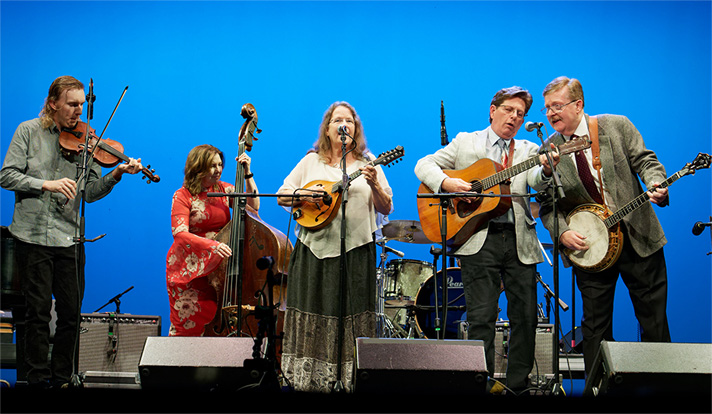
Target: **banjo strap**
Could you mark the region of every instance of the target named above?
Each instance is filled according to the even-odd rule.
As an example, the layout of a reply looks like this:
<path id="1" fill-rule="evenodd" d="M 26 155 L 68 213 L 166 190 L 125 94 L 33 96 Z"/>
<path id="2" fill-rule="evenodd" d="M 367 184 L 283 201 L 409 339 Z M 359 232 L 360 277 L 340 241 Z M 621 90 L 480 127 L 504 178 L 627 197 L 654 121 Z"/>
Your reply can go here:
<path id="1" fill-rule="evenodd" d="M 605 201 L 605 197 L 603 189 L 603 184 L 601 170 L 600 150 L 599 146 L 598 131 L 598 121 L 596 116 L 589 116 L 589 131 L 591 140 L 592 160 L 593 167 L 596 169 L 600 186 L 599 190 L 601 197 L 604 202 L 603 204 L 606 205 Z"/>

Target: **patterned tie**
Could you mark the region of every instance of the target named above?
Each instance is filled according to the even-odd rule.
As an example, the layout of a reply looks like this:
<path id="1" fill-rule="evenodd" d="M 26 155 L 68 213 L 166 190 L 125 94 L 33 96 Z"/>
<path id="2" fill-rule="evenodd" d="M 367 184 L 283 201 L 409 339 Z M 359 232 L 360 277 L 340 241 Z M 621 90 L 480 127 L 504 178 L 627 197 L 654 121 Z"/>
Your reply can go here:
<path id="1" fill-rule="evenodd" d="M 508 147 L 506 143 L 503 139 L 500 139 L 499 142 L 501 149 L 502 152 L 501 157 L 501 164 L 506 168 L 507 168 L 508 158 Z"/>
<path id="2" fill-rule="evenodd" d="M 603 204 L 603 200 L 598 190 L 590 169 L 588 162 L 583 152 L 584 151 L 576 151 L 575 155 L 578 172 L 581 180 L 589 194 L 598 204 Z M 577 135 L 572 135 L 570 139 L 574 139 Z"/>

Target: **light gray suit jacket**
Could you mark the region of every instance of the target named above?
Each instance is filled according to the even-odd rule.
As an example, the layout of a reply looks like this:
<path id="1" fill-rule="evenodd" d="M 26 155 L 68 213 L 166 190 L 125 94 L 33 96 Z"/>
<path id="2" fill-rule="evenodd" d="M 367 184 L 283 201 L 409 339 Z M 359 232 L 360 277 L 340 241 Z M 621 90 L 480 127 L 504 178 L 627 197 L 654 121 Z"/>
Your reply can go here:
<path id="1" fill-rule="evenodd" d="M 654 152 L 646 148 L 642 136 L 626 116 L 604 114 L 598 116 L 600 156 L 604 183 L 617 210 L 644 192 L 638 179 L 638 175 L 648 188 L 655 182 L 663 182 L 666 178 L 666 171 Z M 623 218 L 632 246 L 640 256 L 646 257 L 663 247 L 667 242 L 661 225 L 653 209 L 652 204 L 648 202 Z M 557 168 L 565 195 L 557 204 L 558 212 L 559 235 L 568 230 L 565 217 L 580 204 L 595 203 L 586 190 L 578 176 L 577 168 L 572 158 L 567 156 L 562 156 Z M 551 199 L 547 197 L 541 204 L 540 213 L 543 224 L 550 231 L 552 240 L 559 240 L 554 234 L 554 220 Z M 556 145 L 564 143 L 564 137 L 559 133 L 553 133 L 546 142 L 547 147 L 551 141 Z M 589 116 L 585 115 L 589 126 Z"/>
<path id="2" fill-rule="evenodd" d="M 446 169 L 460 170 L 468 167 L 477 161 L 486 158 L 486 146 L 488 134 L 493 133 L 490 127 L 484 130 L 470 133 L 460 132 L 450 144 L 434 153 L 419 160 L 415 168 L 415 173 L 418 179 L 434 191 L 440 191 L 441 184 L 448 176 L 441 170 Z M 536 222 L 531 213 L 529 199 L 520 197 L 512 197 L 512 204 L 515 223 L 517 247 L 519 260 L 525 264 L 533 264 L 543 262 L 543 256 L 539 247 L 535 228 Z M 545 188 L 546 182 L 541 175 L 541 165 L 513 177 L 509 188 L 512 194 L 527 194 L 529 186 L 539 191 Z M 488 225 L 478 231 L 454 253 L 458 255 L 471 255 L 477 253 L 483 245 L 488 233 Z M 515 140 L 514 154 L 511 166 L 537 155 L 538 145 L 526 140 Z"/>

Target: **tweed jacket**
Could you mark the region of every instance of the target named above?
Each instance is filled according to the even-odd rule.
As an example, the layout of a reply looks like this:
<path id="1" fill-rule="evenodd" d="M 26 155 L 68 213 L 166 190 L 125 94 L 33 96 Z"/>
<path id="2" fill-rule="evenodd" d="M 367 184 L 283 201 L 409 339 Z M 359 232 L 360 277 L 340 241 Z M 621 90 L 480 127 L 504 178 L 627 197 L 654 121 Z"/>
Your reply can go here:
<path id="1" fill-rule="evenodd" d="M 653 151 L 647 149 L 641 135 L 630 120 L 626 116 L 604 114 L 598 116 L 599 142 L 603 181 L 613 204 L 617 210 L 644 192 L 638 177 L 649 189 L 653 182 L 663 182 L 666 178 L 666 171 Z M 569 213 L 581 204 L 595 203 L 585 189 L 579 177 L 575 163 L 571 157 L 562 156 L 557 168 L 565 195 L 557 204 L 558 235 L 554 234 L 554 221 L 551 197 L 545 197 L 541 204 L 540 213 L 543 224 L 549 231 L 553 240 L 558 240 L 558 236 L 568 230 L 566 218 Z M 646 257 L 663 247 L 667 242 L 661 225 L 649 201 L 622 219 L 628 231 L 631 245 L 640 256 Z M 564 142 L 564 137 L 558 132 L 551 135 L 545 144 L 553 143 L 558 146 Z M 587 125 L 590 125 L 590 116 L 586 114 Z M 667 201 L 662 206 L 667 205 Z"/>

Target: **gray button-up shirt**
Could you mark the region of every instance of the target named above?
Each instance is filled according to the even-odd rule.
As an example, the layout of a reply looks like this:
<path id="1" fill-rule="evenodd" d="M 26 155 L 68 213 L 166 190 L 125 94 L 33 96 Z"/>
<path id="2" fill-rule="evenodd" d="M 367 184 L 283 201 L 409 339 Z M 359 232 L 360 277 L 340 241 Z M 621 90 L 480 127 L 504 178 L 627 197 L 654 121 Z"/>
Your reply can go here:
<path id="1" fill-rule="evenodd" d="M 74 237 L 78 235 L 79 210 L 81 203 L 80 198 L 83 180 L 78 181 L 78 195 L 68 203 L 66 197 L 60 193 L 53 193 L 42 190 L 43 181 L 56 180 L 66 177 L 76 181 L 82 155 L 63 156 L 59 143 L 59 131 L 56 125 L 46 128 L 42 127 L 40 118 L 22 122 L 18 127 L 9 146 L 0 174 L 0 186 L 15 193 L 15 203 L 13 219 L 9 229 L 13 236 L 24 242 L 53 247 L 67 247 L 74 244 Z M 106 196 L 117 182 L 111 173 L 101 177 L 101 167 L 91 161 L 87 182 L 85 198 L 87 202 L 93 202 Z"/>

